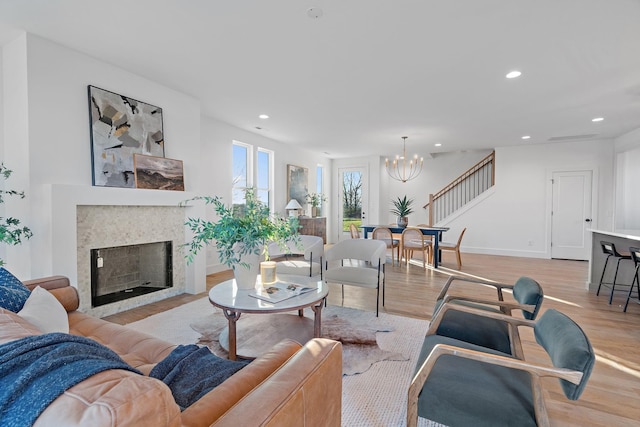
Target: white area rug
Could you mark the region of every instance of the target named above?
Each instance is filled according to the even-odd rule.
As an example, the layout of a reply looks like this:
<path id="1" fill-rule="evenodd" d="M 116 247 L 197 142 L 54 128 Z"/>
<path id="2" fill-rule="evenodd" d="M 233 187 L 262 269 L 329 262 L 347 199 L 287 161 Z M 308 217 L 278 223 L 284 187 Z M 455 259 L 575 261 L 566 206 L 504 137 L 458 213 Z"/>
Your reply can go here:
<path id="1" fill-rule="evenodd" d="M 376 334 L 379 346 L 382 350 L 403 355 L 402 360 L 384 360 L 374 363 L 366 372 L 357 375 L 343 376 L 343 394 L 342 425 L 370 427 L 406 426 L 406 400 L 407 392 L 428 323 L 427 321 L 380 313 L 380 317 L 376 318 L 375 313 L 352 309 L 329 306 L 323 310 L 323 318 L 339 312 L 347 313 L 349 320 L 353 323 L 368 325 L 373 328 L 394 329 L 390 332 L 380 332 Z M 189 326 L 207 316 L 222 315 L 220 310 L 212 306 L 206 297 L 198 300 L 127 325 L 127 326 L 176 344 L 194 344 L 201 335 Z M 418 426 L 438 426 L 440 425 L 420 418 Z"/>
<path id="2" fill-rule="evenodd" d="M 343 375 L 350 375 L 360 374 L 367 371 L 374 364 L 382 360 L 405 361 L 410 359 L 401 353 L 385 350 L 379 347 L 377 340 L 378 333 L 394 331 L 394 327 L 382 321 L 371 323 L 371 317 L 367 312 L 344 307 L 330 306 L 322 309 L 322 336 L 339 341 L 343 343 Z M 205 345 L 215 354 L 221 357 L 228 357 L 228 352 L 220 345 L 219 340 L 220 333 L 228 326 L 228 321 L 220 310 L 211 310 L 198 321 L 190 323 L 190 328 L 202 334 L 196 344 Z M 262 324 L 264 314 L 243 314 L 240 320 L 253 319 L 258 324 Z M 305 317 L 313 319 L 314 313 L 310 310 L 305 310 Z M 291 312 L 295 317 L 298 312 Z"/>

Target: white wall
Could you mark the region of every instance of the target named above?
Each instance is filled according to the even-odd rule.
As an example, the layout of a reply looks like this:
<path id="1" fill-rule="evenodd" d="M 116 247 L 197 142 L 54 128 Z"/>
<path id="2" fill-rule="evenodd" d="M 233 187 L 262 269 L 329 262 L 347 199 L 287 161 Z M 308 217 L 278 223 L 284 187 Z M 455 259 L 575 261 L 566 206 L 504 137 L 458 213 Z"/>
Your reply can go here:
<path id="1" fill-rule="evenodd" d="M 429 200 L 429 194 L 435 194 L 459 176 L 488 155 L 493 150 L 477 150 L 471 151 L 445 153 L 434 155 L 434 157 L 425 159 L 422 173 L 415 179 L 404 183 L 389 178 L 383 165 L 382 178 L 388 180 L 388 192 L 381 193 L 382 202 L 381 223 L 395 223 L 397 218 L 389 212 L 391 208 L 391 200 L 406 195 L 414 200 L 414 213 L 409 216 L 409 224 L 414 225 L 422 223 L 428 223 L 428 211 L 422 208 Z"/>
<path id="2" fill-rule="evenodd" d="M 92 85 L 137 99 L 163 108 L 166 157 L 183 160 L 187 195 L 222 195 L 230 200 L 232 140 L 236 140 L 275 151 L 275 209 L 282 213 L 287 202 L 286 187 L 286 164 L 293 164 L 309 168 L 309 189 L 315 189 L 316 181 L 315 167 L 320 163 L 328 172 L 332 164 L 329 159 L 232 126 L 216 120 L 202 117 L 198 100 L 125 70 L 31 34 L 24 34 L 3 47 L 2 74 L 4 122 L 0 152 L 15 172 L 11 180 L 12 188 L 24 189 L 29 197 L 24 202 L 16 201 L 6 207 L 34 231 L 34 237 L 19 247 L 2 248 L 4 257 L 15 274 L 24 279 L 52 274 L 64 274 L 74 279 L 73 262 L 56 262 L 56 257 L 65 257 L 69 249 L 65 244 L 76 241 L 72 221 L 64 220 L 62 230 L 53 230 L 52 221 L 59 202 L 52 201 L 52 194 L 72 193 L 75 202 L 82 203 L 82 192 L 89 192 L 86 198 L 95 202 L 95 190 L 108 190 L 111 199 L 115 190 L 128 203 L 135 199 L 132 189 L 98 189 L 92 186 L 91 157 L 87 86 Z M 174 203 L 175 197 L 152 193 L 144 195 L 144 205 Z M 214 255 L 205 257 L 208 271 L 221 269 Z M 201 276 L 190 280 L 204 281 L 204 268 Z M 327 175 L 325 186 L 330 189 L 331 181 Z M 189 210 L 197 214 L 202 208 Z"/>
<path id="3" fill-rule="evenodd" d="M 615 230 L 622 230 L 636 234 L 640 231 L 640 202 L 639 191 L 637 183 L 640 182 L 640 128 L 619 137 L 615 140 L 616 160 L 616 182 L 615 187 L 616 191 L 615 206 Z"/>
<path id="4" fill-rule="evenodd" d="M 3 160 L 6 166 L 13 171 L 8 188 L 26 192 L 28 199 L 20 199 L 16 197 L 5 198 L 5 212 L 21 221 L 21 225 L 34 229 L 34 225 L 30 220 L 30 199 L 32 195 L 30 191 L 30 164 L 28 154 L 29 149 L 28 130 L 28 104 L 26 35 L 3 47 L 3 76 L 2 74 L 4 121 L 4 139 Z M 5 246 L 5 255 L 4 259 L 7 265 L 11 265 L 14 273 L 23 275 L 29 271 L 29 262 L 22 261 L 29 258 L 29 247 L 27 243 L 19 246 Z"/>
<path id="5" fill-rule="evenodd" d="M 252 145 L 255 149 L 262 148 L 274 151 L 274 211 L 283 215 L 286 213 L 284 208 L 288 202 L 286 174 L 288 164 L 309 168 L 309 179 L 308 183 L 310 192 L 315 192 L 316 184 L 316 167 L 319 163 L 324 166 L 326 171 L 330 171 L 331 162 L 328 158 L 249 132 L 212 118 L 202 118 L 202 144 L 201 169 L 207 173 L 203 184 L 202 195 L 217 195 L 223 197 L 226 203 L 231 203 L 232 172 L 232 144 L 234 140 Z M 214 247 L 209 247 L 207 254 L 207 272 L 210 273 L 227 268 L 220 264 Z M 326 176 L 325 181 L 325 188 L 330 188 L 330 176 Z M 215 220 L 212 210 L 208 208 L 208 219 Z M 333 222 L 329 215 L 327 219 L 328 226 Z M 331 200 L 326 206 L 331 209 Z M 307 207 L 307 214 L 310 214 L 310 207 Z"/>
<path id="6" fill-rule="evenodd" d="M 197 191 L 201 189 L 200 166 L 200 108 L 198 100 L 165 87 L 132 73 L 33 35 L 27 34 L 3 47 L 4 60 L 5 112 L 5 154 L 28 196 L 28 210 L 19 212 L 20 218 L 34 231 L 34 237 L 23 245 L 7 249 L 7 261 L 11 263 L 11 270 L 22 278 L 35 277 L 51 274 L 63 274 L 75 278 L 75 272 L 61 271 L 54 263 L 54 254 L 60 255 L 62 242 L 53 239 L 51 185 L 78 185 L 80 191 L 92 191 L 91 164 L 87 85 L 93 85 L 163 107 L 164 117 L 165 153 L 167 157 L 184 160 L 186 190 Z M 55 230 L 71 239 L 75 237 L 73 230 Z M 136 190 L 118 189 L 123 195 Z M 7 105 L 22 107 L 8 109 Z"/>
<path id="7" fill-rule="evenodd" d="M 613 165 L 614 149 L 612 140 L 595 141 L 542 144 L 496 148 L 496 184 L 494 189 L 471 209 L 465 211 L 443 224 L 451 227 L 451 231 L 445 234 L 445 239 L 453 241 L 464 227 L 468 228 L 462 243 L 463 251 L 501 255 L 524 256 L 550 258 L 550 177 L 552 171 L 575 170 L 594 170 L 597 181 L 593 183 L 596 194 L 593 228 L 610 229 L 612 225 L 613 211 Z"/>
<path id="8" fill-rule="evenodd" d="M 12 271 L 22 278 L 54 274 L 76 275 L 59 269 L 54 256 L 64 257 L 66 248 L 60 245 L 58 236 L 76 237 L 68 230 L 56 230 L 55 239 L 52 230 L 52 187 L 63 185 L 76 186 L 83 191 L 92 191 L 87 89 L 90 84 L 163 107 L 167 157 L 184 160 L 186 190 L 193 194 L 223 195 L 230 198 L 231 174 L 231 142 L 236 140 L 275 151 L 275 211 L 283 212 L 286 201 L 286 164 L 309 167 L 309 187 L 315 190 L 315 168 L 318 163 L 325 165 L 326 175 L 325 187 L 334 195 L 328 205 L 328 241 L 334 243 L 338 235 L 337 168 L 348 166 L 366 166 L 370 177 L 368 222 L 393 222 L 393 216 L 388 213 L 390 199 L 406 194 L 416 199 L 416 213 L 410 217 L 410 223 L 426 222 L 426 214 L 421 208 L 428 196 L 485 156 L 487 152 L 449 153 L 425 160 L 425 169 L 418 179 L 404 184 L 389 180 L 384 171 L 384 160 L 377 156 L 353 159 L 331 160 L 209 118 L 201 118 L 198 100 L 120 68 L 32 35 L 24 35 L 3 47 L 0 128 L 0 156 L 15 172 L 11 179 L 11 187 L 26 190 L 28 198 L 24 201 L 11 201 L 4 206 L 34 230 L 34 239 L 18 247 L 3 248 Z M 597 170 L 598 221 L 593 228 L 613 229 L 613 174 L 614 152 L 626 152 L 640 147 L 640 129 L 614 141 L 595 141 L 496 148 L 496 188 L 476 204 L 474 211 L 463 212 L 448 223 L 452 229 L 447 238 L 454 238 L 463 227 L 469 228 L 462 247 L 467 251 L 528 256 L 549 256 L 548 176 L 551 170 L 586 168 Z M 221 268 L 214 253 L 206 259 L 208 272 Z M 145 198 L 145 204 L 154 204 L 154 195 Z M 130 189 L 117 189 L 130 199 Z"/>
<path id="9" fill-rule="evenodd" d="M 0 161 L 4 161 L 4 128 L 5 130 L 4 121 L 4 102 L 0 101 Z M 1 84 L 4 80 L 3 75 L 3 55 L 0 55 L 0 96 L 0 100 L 4 100 L 4 95 L 3 84 Z M 0 243 L 0 259 L 4 260 L 6 257 L 6 245 Z M 0 218 L 5 218 L 5 204 L 0 204 Z M 5 186 L 4 180 L 0 180 L 0 189 L 10 188 Z"/>

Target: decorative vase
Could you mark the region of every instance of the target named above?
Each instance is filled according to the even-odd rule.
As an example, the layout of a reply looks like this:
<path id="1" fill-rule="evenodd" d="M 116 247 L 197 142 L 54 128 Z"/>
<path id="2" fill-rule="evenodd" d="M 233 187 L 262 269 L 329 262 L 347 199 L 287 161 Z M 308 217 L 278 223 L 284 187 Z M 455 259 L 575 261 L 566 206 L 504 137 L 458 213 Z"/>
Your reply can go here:
<path id="1" fill-rule="evenodd" d="M 272 261 L 264 261 L 260 263 L 260 267 L 261 283 L 265 285 L 271 284 L 277 281 L 276 274 L 276 262 Z"/>
<path id="2" fill-rule="evenodd" d="M 315 217 L 313 218 L 320 216 L 320 209 L 318 207 L 312 206 L 312 217 Z"/>
<path id="3" fill-rule="evenodd" d="M 402 228 L 406 228 L 408 225 L 408 217 L 404 216 L 398 216 L 397 219 L 397 226 Z"/>
<path id="4" fill-rule="evenodd" d="M 257 277 L 260 272 L 260 255 L 252 253 L 242 255 L 240 263 L 233 266 L 234 275 L 238 289 L 254 289 L 256 285 L 256 281 Z M 248 267 L 244 265 L 242 265 L 247 263 Z"/>

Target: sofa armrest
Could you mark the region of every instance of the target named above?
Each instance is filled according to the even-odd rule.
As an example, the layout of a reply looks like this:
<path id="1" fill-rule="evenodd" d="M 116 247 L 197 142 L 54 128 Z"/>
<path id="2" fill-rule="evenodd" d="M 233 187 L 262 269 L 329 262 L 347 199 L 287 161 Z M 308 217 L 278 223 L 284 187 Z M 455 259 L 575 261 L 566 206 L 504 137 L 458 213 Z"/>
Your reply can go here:
<path id="1" fill-rule="evenodd" d="M 307 427 L 341 426 L 342 382 L 342 346 L 339 342 L 327 339 L 318 338 L 311 340 L 279 369 L 252 391 L 243 398 L 212 425 L 219 427 L 238 427 L 238 420 L 246 419 L 246 414 L 251 414 L 252 424 L 258 426 L 296 427 L 303 425 Z"/>
<path id="2" fill-rule="evenodd" d="M 32 290 L 37 286 L 41 287 L 48 290 L 56 289 L 66 287 L 71 285 L 68 278 L 64 276 L 50 276 L 48 277 L 39 278 L 23 281 L 23 284 Z"/>
<path id="3" fill-rule="evenodd" d="M 63 306 L 67 312 L 71 312 L 77 310 L 79 306 L 79 296 L 76 288 L 71 286 L 68 278 L 64 276 L 51 276 L 49 277 L 40 278 L 24 281 L 22 282 L 31 290 L 38 286 L 47 290 L 56 297 L 56 298 Z"/>
<path id="4" fill-rule="evenodd" d="M 191 427 L 208 426 L 232 407 L 244 396 L 249 393 L 290 359 L 303 346 L 292 340 L 284 340 L 219 385 L 185 410 L 182 415 L 182 422 L 185 427 Z"/>

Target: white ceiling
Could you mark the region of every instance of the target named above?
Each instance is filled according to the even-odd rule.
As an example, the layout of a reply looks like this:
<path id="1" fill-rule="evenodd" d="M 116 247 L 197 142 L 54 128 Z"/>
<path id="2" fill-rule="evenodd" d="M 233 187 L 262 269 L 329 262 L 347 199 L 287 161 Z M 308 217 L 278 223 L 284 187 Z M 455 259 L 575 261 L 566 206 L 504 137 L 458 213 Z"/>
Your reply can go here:
<path id="1" fill-rule="evenodd" d="M 200 99 L 204 114 L 273 139 L 301 146 L 334 157 L 396 154 L 402 147 L 401 137 L 407 135 L 407 152 L 423 154 L 523 144 L 546 143 L 549 139 L 595 134 L 594 138 L 613 138 L 640 127 L 640 0 L 153 0 L 21 0 L 0 0 L 0 43 L 6 43 L 22 29 L 96 57 Z M 323 16 L 315 20 L 306 15 L 310 7 L 322 8 Z M 504 74 L 514 69 L 522 70 L 522 78 L 507 80 Z M 271 119 L 259 120 L 258 114 L 267 113 Z M 605 117 L 601 123 L 590 122 L 593 117 Z M 522 135 L 532 135 L 528 143 L 520 139 Z"/>

